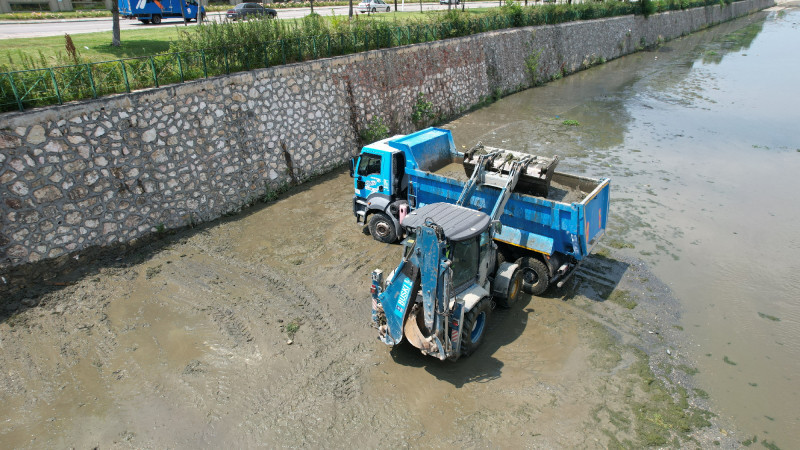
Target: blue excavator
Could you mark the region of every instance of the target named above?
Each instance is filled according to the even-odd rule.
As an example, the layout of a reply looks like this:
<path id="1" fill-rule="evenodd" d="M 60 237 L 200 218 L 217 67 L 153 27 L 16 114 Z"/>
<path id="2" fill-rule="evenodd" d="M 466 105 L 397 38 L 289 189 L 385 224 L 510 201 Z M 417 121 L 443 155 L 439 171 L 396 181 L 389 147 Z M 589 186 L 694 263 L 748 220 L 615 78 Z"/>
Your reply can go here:
<path id="1" fill-rule="evenodd" d="M 457 360 L 474 352 L 484 338 L 488 318 L 495 304 L 509 308 L 520 295 L 522 279 L 518 264 L 506 262 L 499 258 L 494 236 L 502 231 L 500 217 L 522 173 L 530 162 L 528 158 L 510 159 L 498 170 L 489 170 L 499 165 L 490 163 L 503 156 L 499 151 L 480 156 L 472 174 L 456 203 L 431 203 L 413 211 L 401 220 L 407 236 L 403 242 L 403 257 L 397 268 L 384 279 L 382 271 L 376 269 L 372 275 L 372 319 L 379 332 L 379 339 L 389 346 L 397 345 L 405 339 L 424 353 L 441 359 Z M 501 189 L 490 214 L 464 206 L 470 204 L 470 198 L 481 185 Z"/>

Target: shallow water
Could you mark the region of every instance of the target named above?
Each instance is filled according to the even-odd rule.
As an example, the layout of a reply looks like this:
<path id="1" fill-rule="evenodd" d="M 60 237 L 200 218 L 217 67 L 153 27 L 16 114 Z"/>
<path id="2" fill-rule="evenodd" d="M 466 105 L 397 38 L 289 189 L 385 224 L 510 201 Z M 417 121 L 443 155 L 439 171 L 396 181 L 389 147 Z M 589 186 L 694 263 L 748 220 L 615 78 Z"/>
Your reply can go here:
<path id="1" fill-rule="evenodd" d="M 561 155 L 559 170 L 612 179 L 612 218 L 604 244 L 644 259 L 680 299 L 683 307 L 682 325 L 691 346 L 675 350 L 690 354 L 700 372 L 695 377 L 724 414 L 731 417 L 744 434 L 788 448 L 800 446 L 800 435 L 793 431 L 800 421 L 800 393 L 797 375 L 800 371 L 800 243 L 796 230 L 800 217 L 800 176 L 800 109 L 796 106 L 800 96 L 800 55 L 795 47 L 800 37 L 800 10 L 777 8 L 668 43 L 660 48 L 629 56 L 510 97 L 449 123 L 460 149 L 476 142 L 548 156 Z M 562 124 L 565 119 L 579 121 L 579 127 Z"/>

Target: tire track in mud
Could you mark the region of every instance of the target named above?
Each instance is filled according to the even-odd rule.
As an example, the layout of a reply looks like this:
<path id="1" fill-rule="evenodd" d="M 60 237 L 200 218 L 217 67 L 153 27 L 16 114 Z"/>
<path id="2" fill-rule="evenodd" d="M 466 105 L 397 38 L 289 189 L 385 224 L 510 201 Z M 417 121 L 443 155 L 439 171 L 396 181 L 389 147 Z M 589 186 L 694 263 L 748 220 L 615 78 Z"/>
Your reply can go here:
<path id="1" fill-rule="evenodd" d="M 294 445 L 323 445 L 333 436 L 354 442 L 360 428 L 358 418 L 375 416 L 374 411 L 368 415 L 369 401 L 364 401 L 361 383 L 364 367 L 370 357 L 361 334 L 348 333 L 354 313 L 366 319 L 357 321 L 367 327 L 368 309 L 359 303 L 348 290 L 337 282 L 325 282 L 332 269 L 339 268 L 337 280 L 355 273 L 384 250 L 379 248 L 360 252 L 351 261 L 366 261 L 360 265 L 347 262 L 331 267 L 317 267 L 317 284 L 310 286 L 298 278 L 315 278 L 301 268 L 296 271 L 283 271 L 262 263 L 251 263 L 226 252 L 212 252 L 214 259 L 230 267 L 241 276 L 252 280 L 252 285 L 264 285 L 262 296 L 272 310 L 281 310 L 286 317 L 298 317 L 302 322 L 303 339 L 310 340 L 312 349 L 303 357 L 277 373 L 268 367 L 261 371 L 248 371 L 243 378 L 238 374 L 221 374 L 217 377 L 219 393 L 224 393 L 223 402 L 227 411 L 248 411 L 237 425 L 247 431 L 240 434 L 248 445 L 283 442 Z M 229 313 L 222 314 L 218 311 L 213 314 L 216 319 L 235 317 Z M 233 324 L 234 335 L 243 327 Z M 330 301 L 337 303 L 331 312 Z"/>
<path id="2" fill-rule="evenodd" d="M 250 317 L 262 317 L 267 308 L 260 309 L 252 305 L 262 305 L 272 301 L 262 294 L 249 289 L 238 291 L 231 290 L 229 286 L 247 284 L 234 267 L 229 266 L 230 260 L 215 258 L 211 266 L 203 260 L 184 253 L 171 265 L 175 270 L 168 274 L 160 273 L 166 278 L 154 280 L 169 286 L 170 302 L 176 310 L 189 317 L 189 324 L 193 327 L 206 327 L 200 333 L 204 350 L 197 360 L 188 361 L 179 378 L 181 389 L 204 415 L 204 432 L 209 439 L 220 429 L 219 422 L 229 413 L 228 406 L 236 395 L 236 373 L 263 359 L 260 342 L 264 340 L 262 334 Z M 204 320 L 205 324 L 197 323 L 198 318 Z"/>
<path id="3" fill-rule="evenodd" d="M 254 337 L 247 322 L 238 318 L 235 311 L 229 308 L 212 306 L 210 314 L 212 319 L 223 331 L 227 335 L 233 339 L 235 347 L 241 346 L 254 341 Z"/>
<path id="4" fill-rule="evenodd" d="M 109 357 L 118 350 L 118 341 L 105 313 L 110 301 L 127 281 L 128 270 L 104 270 L 103 274 L 116 281 L 109 290 L 98 292 L 95 285 L 97 278 L 81 280 L 75 284 L 45 295 L 36 301 L 33 307 L 0 324 L 5 342 L 0 361 L 0 365 L 9 369 L 0 371 L 0 402 L 15 412 L 0 426 L 0 434 L 16 445 L 35 442 L 39 445 L 58 445 L 54 437 L 35 433 L 35 423 L 48 422 L 48 429 L 59 432 L 70 427 L 69 419 L 60 414 L 64 410 L 78 410 L 85 414 L 92 414 L 102 407 L 100 401 L 83 390 L 88 387 L 107 384 L 108 377 L 113 376 L 107 365 Z M 32 435 L 39 440 L 30 441 Z"/>

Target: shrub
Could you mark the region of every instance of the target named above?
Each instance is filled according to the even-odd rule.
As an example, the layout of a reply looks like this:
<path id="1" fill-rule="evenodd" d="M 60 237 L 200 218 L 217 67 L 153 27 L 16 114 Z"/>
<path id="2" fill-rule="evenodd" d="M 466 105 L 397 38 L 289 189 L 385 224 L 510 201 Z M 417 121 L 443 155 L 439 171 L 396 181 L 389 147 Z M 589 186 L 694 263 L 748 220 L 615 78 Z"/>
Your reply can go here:
<path id="1" fill-rule="evenodd" d="M 418 93 L 416 102 L 413 108 L 411 118 L 413 123 L 420 127 L 425 124 L 431 119 L 433 118 L 432 108 L 433 106 L 432 102 L 426 100 L 426 98 L 423 93 Z"/>
<path id="2" fill-rule="evenodd" d="M 375 116 L 370 122 L 365 129 L 361 130 L 360 136 L 363 144 L 367 144 L 375 142 L 389 137 L 389 129 L 382 118 Z"/>
<path id="3" fill-rule="evenodd" d="M 230 23 L 210 22 L 181 31 L 178 38 L 169 45 L 171 53 L 116 61 L 112 64 L 86 62 L 75 48 L 66 44 L 67 55 L 59 54 L 57 68 L 12 74 L 0 73 L 0 111 L 53 104 L 188 80 L 289 63 L 461 36 L 505 28 L 559 23 L 629 14 L 651 14 L 659 10 L 682 9 L 720 2 L 727 4 L 733 0 L 642 0 L 638 3 L 610 1 L 521 6 L 519 2 L 508 0 L 503 7 L 476 14 L 452 9 L 446 13 L 393 21 L 357 16 L 350 20 L 344 17 L 323 18 L 314 13 L 298 21 L 271 20 L 266 18 Z M 8 64 L 0 66 L 0 71 L 8 72 L 45 66 L 31 57 L 21 55 L 15 62 L 9 55 Z M 534 57 L 525 62 L 529 71 L 537 65 Z"/>

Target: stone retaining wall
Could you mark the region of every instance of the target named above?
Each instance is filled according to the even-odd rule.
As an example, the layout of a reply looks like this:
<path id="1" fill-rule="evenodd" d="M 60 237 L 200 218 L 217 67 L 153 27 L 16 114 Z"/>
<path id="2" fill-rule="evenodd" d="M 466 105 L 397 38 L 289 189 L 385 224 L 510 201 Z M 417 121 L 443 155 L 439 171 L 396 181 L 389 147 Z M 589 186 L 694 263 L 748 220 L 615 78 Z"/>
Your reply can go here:
<path id="1" fill-rule="evenodd" d="M 489 97 L 514 92 L 544 80 L 636 51 L 643 47 L 774 5 L 773 0 L 747 0 L 724 7 L 716 6 L 640 17 L 634 16 L 510 30 L 278 67 L 77 103 L 0 116 L 0 273 L 10 273 L 12 268 L 53 258 L 61 259 L 91 247 L 103 247 L 126 242 L 167 229 L 208 221 L 238 210 L 285 183 L 299 181 L 343 163 L 358 150 L 358 136 L 375 117 L 384 120 L 395 133 L 407 133 L 416 127 L 410 120 L 420 92 L 441 118 L 459 114 Z M 530 72 L 530 55 L 537 55 L 535 75 Z"/>

